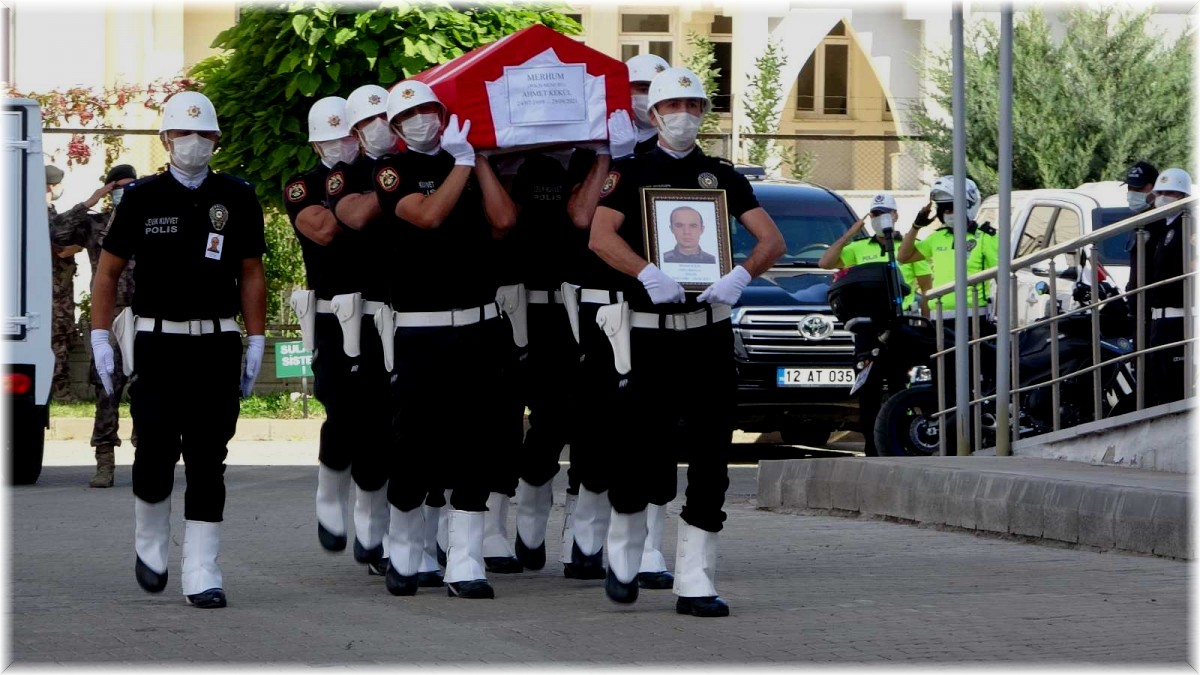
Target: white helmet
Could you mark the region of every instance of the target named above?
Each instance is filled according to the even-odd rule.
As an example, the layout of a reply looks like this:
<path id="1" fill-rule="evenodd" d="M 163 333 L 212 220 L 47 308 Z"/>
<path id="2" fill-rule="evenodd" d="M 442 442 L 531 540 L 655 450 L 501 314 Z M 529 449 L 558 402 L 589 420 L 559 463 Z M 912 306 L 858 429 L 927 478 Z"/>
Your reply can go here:
<path id="1" fill-rule="evenodd" d="M 359 122 L 377 115 L 386 113 L 386 108 L 388 93 L 386 89 L 378 85 L 364 85 L 351 92 L 347 99 L 345 110 L 348 126 L 352 128 Z"/>
<path id="2" fill-rule="evenodd" d="M 386 106 L 386 117 L 390 124 L 397 115 L 423 104 L 432 102 L 442 104 L 432 89 L 423 82 L 412 80 L 407 80 L 396 84 L 388 95 Z"/>
<path id="3" fill-rule="evenodd" d="M 1153 187 L 1153 192 L 1165 192 L 1170 191 L 1179 192 L 1190 196 L 1191 192 L 1191 179 L 1189 174 L 1185 170 L 1178 168 L 1169 168 L 1161 172 Z"/>
<path id="4" fill-rule="evenodd" d="M 711 103 L 705 93 L 701 79 L 691 70 L 684 68 L 667 68 L 656 76 L 651 82 L 648 97 L 648 107 L 652 109 L 660 102 L 671 99 L 686 98 L 702 99 L 704 104 L 702 113 L 707 113 L 711 108 Z"/>
<path id="5" fill-rule="evenodd" d="M 873 197 L 870 208 L 870 212 L 883 211 L 897 211 L 898 207 L 894 197 L 886 193 L 879 193 Z"/>
<path id="6" fill-rule="evenodd" d="M 647 53 L 634 56 L 625 62 L 628 69 L 630 82 L 652 82 L 658 74 L 670 68 L 670 64 L 664 59 L 656 55 Z"/>
<path id="7" fill-rule="evenodd" d="M 954 203 L 954 176 L 946 175 L 936 180 L 931 188 L 930 195 L 930 200 L 936 203 Z M 968 177 L 965 181 L 965 194 L 967 205 L 967 215 L 969 220 L 974 221 L 981 204 L 981 197 L 976 183 Z"/>
<path id="8" fill-rule="evenodd" d="M 203 94 L 193 91 L 181 91 L 171 96 L 165 103 L 163 107 L 163 117 L 160 128 L 160 134 L 171 130 L 194 131 L 207 131 L 220 133 L 215 109 L 211 101 Z"/>
<path id="9" fill-rule="evenodd" d="M 313 103 L 308 114 L 309 142 L 317 142 L 335 140 L 351 135 L 346 114 L 346 100 L 340 97 L 332 96 L 323 98 Z"/>

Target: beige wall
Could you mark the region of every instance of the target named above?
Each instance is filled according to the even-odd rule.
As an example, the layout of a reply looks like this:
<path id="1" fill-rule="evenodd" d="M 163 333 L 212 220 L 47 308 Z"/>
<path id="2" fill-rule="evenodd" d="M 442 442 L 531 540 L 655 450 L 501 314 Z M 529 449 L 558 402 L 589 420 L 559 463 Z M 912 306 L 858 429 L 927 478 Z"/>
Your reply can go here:
<path id="1" fill-rule="evenodd" d="M 184 6 L 183 23 L 186 29 L 184 39 L 184 66 L 188 67 L 205 58 L 219 53 L 219 50 L 211 48 L 211 44 L 218 34 L 234 25 L 236 21 L 236 7 L 234 2 L 210 2 L 205 4 Z"/>

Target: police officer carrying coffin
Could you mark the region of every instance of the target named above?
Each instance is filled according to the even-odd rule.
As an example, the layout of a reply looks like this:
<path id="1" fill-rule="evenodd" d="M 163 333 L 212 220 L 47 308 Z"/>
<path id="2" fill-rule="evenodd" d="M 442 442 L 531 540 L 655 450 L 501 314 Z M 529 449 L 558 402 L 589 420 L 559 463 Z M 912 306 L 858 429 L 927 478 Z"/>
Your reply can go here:
<path id="1" fill-rule="evenodd" d="M 309 140 L 321 161 L 312 171 L 287 181 L 283 198 L 304 255 L 309 290 L 294 292 L 292 299 L 308 348 L 314 349 L 315 396 L 326 406 L 327 416 L 321 430 L 316 506 L 318 540 L 327 551 L 345 550 L 351 478 L 361 498 L 357 503 L 361 523 L 356 523 L 355 556 L 367 562 L 370 572 L 382 575 L 386 564 L 381 545 L 387 521 L 386 502 L 371 497 L 385 497 L 386 461 L 390 448 L 388 381 L 378 334 L 373 325 L 374 313 L 386 305 L 386 289 L 377 277 L 382 257 L 372 265 L 373 247 L 362 232 L 343 226 L 326 204 L 326 184 L 332 168 L 352 165 L 359 155 L 359 140 L 350 133 L 345 98 L 327 97 L 314 102 L 308 114 Z M 368 549 L 358 540 L 365 539 L 373 545 Z"/>
<path id="2" fill-rule="evenodd" d="M 716 542 L 725 517 L 722 507 L 728 483 L 727 458 L 732 439 L 735 386 L 730 309 L 754 276 L 767 270 L 785 250 L 784 240 L 769 215 L 758 205 L 749 182 L 726 161 L 706 156 L 695 144 L 702 116 L 711 106 L 698 77 L 688 69 L 674 68 L 661 72 L 651 84 L 648 102 L 651 120 L 659 128 L 659 145 L 654 151 L 616 163 L 607 181 L 591 227 L 590 247 L 613 270 L 613 283 L 622 286 L 626 302 L 602 307 L 596 319 L 613 341 L 618 371 L 627 374 L 631 398 L 626 414 L 611 421 L 623 441 L 610 448 L 612 518 L 607 537 L 608 571 L 605 590 L 610 600 L 633 603 L 638 595 L 637 577 L 648 532 L 646 508 L 652 495 L 675 494 L 677 456 L 686 453 L 689 463 L 687 492 L 679 526 L 674 585 L 677 612 L 699 616 L 727 616 L 729 609 L 715 590 Z M 724 189 L 730 211 L 758 240 L 749 257 L 694 298 L 686 298 L 682 286 L 644 258 L 641 188 Z"/>
<path id="3" fill-rule="evenodd" d="M 424 550 L 425 514 L 422 509 L 434 484 L 451 488 L 445 580 L 450 596 L 491 599 L 495 593 L 486 578 L 483 556 L 483 520 L 487 505 L 494 438 L 501 435 L 496 411 L 503 354 L 513 337 L 499 315 L 493 263 L 493 239 L 504 236 L 515 224 L 516 208 L 486 161 L 476 161 L 476 153 L 467 139 L 471 122 L 449 116 L 433 91 L 422 82 L 407 81 L 397 84 L 388 96 L 388 122 L 399 131 L 409 151 L 380 159 L 373 171 L 374 188 L 394 241 L 389 293 L 394 314 L 380 313 L 376 318 L 384 339 L 394 334 L 393 431 L 403 444 L 394 461 L 388 487 L 391 518 L 388 532 L 390 563 L 385 579 L 389 592 L 398 595 L 414 595 Z M 465 273 L 446 276 L 444 268 L 452 260 Z"/>
<path id="4" fill-rule="evenodd" d="M 121 346 L 126 371 L 132 370 L 131 413 L 140 437 L 134 460 L 136 580 L 147 592 L 161 592 L 167 585 L 170 507 L 175 465 L 182 454 L 187 484 L 182 569 L 183 594 L 192 605 L 203 608 L 225 607 L 226 601 L 219 564 L 219 529 L 225 503 L 224 462 L 239 412 L 239 392 L 249 396 L 263 360 L 266 296 L 262 256 L 265 251 L 263 214 L 251 185 L 239 179 L 210 171 L 208 163 L 220 135 L 215 109 L 206 96 L 195 92 L 180 92 L 166 101 L 160 135 L 171 156 L 168 170 L 129 185 L 106 234 L 93 292 L 93 328 L 91 339 L 97 371 L 109 389 L 114 366 L 109 328 Z M 136 260 L 133 306 L 113 322 L 116 283 L 127 261 Z M 245 369 L 241 369 L 242 343 L 235 315 L 241 310 L 249 338 Z M 179 372 L 180 354 L 196 365 L 194 376 L 182 377 Z"/>

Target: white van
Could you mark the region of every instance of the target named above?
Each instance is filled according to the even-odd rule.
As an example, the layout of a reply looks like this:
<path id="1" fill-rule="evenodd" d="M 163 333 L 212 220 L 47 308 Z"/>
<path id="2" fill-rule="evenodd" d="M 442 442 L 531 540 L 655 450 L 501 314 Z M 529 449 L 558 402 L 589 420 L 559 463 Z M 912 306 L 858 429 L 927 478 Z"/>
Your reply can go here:
<path id="1" fill-rule="evenodd" d="M 4 232 L 3 337 L 6 348 L 3 373 L 5 405 L 9 412 L 6 444 L 11 481 L 15 484 L 32 484 L 38 479 L 42 466 L 45 431 L 49 423 L 49 402 L 54 360 L 51 344 L 52 316 L 52 282 L 50 242 L 44 165 L 41 143 L 41 117 L 38 103 L 27 99 L 5 99 L 3 111 L 4 187 Z"/>

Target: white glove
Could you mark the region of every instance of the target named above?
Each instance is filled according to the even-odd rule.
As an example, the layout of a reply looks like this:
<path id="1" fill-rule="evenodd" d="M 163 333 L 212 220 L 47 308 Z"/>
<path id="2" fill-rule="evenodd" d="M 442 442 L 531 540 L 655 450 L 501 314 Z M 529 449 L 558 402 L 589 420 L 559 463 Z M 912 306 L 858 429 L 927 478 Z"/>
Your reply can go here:
<path id="1" fill-rule="evenodd" d="M 455 113 L 450 118 L 441 138 L 441 147 L 455 158 L 455 166 L 475 166 L 475 151 L 473 147 L 467 140 L 472 123 L 468 120 L 459 127 L 458 117 Z"/>
<path id="2" fill-rule="evenodd" d="M 700 302 L 708 302 L 712 304 L 722 304 L 735 305 L 745 288 L 752 280 L 751 276 L 742 266 L 738 265 L 702 292 L 697 299 Z"/>
<path id="3" fill-rule="evenodd" d="M 110 331 L 101 329 L 93 329 L 90 335 L 93 357 L 96 369 L 107 395 L 112 396 L 114 392 L 112 377 L 115 370 L 114 351 L 109 341 Z"/>
<path id="4" fill-rule="evenodd" d="M 257 377 L 260 371 L 265 347 L 265 335 L 249 335 L 245 368 L 241 382 L 241 392 L 244 398 L 251 394 Z"/>
<path id="5" fill-rule="evenodd" d="M 682 286 L 663 272 L 651 262 L 638 275 L 638 280 L 642 283 L 654 304 L 679 303 L 685 301 L 685 292 Z"/>
<path id="6" fill-rule="evenodd" d="M 609 140 L 608 147 L 609 153 L 616 160 L 633 154 L 637 141 L 635 129 L 627 111 L 623 110 L 617 110 L 611 114 L 608 120 L 608 128 Z"/>

